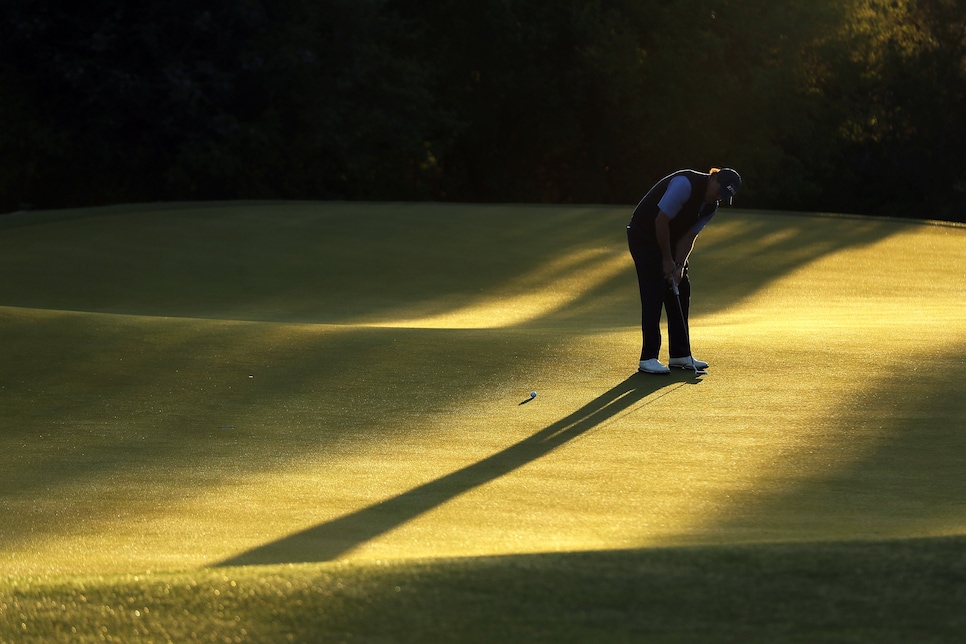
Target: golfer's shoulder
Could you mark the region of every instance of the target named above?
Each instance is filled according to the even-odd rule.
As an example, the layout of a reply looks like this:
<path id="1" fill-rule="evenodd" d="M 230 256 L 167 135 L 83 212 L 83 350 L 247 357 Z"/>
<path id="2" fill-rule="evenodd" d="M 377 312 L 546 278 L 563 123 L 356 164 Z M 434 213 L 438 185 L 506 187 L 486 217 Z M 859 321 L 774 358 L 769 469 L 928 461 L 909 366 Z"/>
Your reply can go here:
<path id="1" fill-rule="evenodd" d="M 690 197 L 692 189 L 692 184 L 686 176 L 682 175 L 677 175 L 671 179 L 665 192 L 664 200 L 679 203 L 685 203 Z"/>
<path id="2" fill-rule="evenodd" d="M 678 174 L 672 178 L 668 185 L 668 191 L 678 191 L 690 193 L 691 189 L 691 182 L 688 177 L 682 174 Z"/>

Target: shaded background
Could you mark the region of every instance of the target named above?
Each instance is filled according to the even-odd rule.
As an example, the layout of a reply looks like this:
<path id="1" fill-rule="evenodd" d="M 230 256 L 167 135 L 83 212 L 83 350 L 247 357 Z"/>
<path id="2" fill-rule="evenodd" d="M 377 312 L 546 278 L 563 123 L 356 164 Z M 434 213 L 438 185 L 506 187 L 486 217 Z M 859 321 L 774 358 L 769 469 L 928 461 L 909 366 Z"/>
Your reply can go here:
<path id="1" fill-rule="evenodd" d="M 675 168 L 733 165 L 746 177 L 741 206 L 966 220 L 966 119 L 966 0 L 678 0 L 481 0 L 471 3 L 448 0 L 89 0 L 0 0 L 0 212 L 132 202 L 240 199 L 315 199 L 634 204 L 654 181 Z"/>

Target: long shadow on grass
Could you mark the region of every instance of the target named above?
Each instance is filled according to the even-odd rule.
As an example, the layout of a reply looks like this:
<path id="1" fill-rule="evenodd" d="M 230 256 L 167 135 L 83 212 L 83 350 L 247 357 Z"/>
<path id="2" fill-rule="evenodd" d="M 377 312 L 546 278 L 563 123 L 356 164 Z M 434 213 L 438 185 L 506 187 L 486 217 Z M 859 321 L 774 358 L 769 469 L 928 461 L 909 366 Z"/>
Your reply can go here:
<path id="1" fill-rule="evenodd" d="M 648 397 L 652 397 L 648 404 L 689 383 L 697 383 L 688 372 L 677 372 L 672 376 L 655 376 L 644 374 L 634 374 L 580 409 L 527 438 L 491 456 L 460 470 L 363 509 L 240 554 L 216 565 L 228 566 L 323 562 L 333 560 L 376 537 L 400 526 L 462 494 L 496 480 L 544 456 L 559 447 L 621 414 Z"/>

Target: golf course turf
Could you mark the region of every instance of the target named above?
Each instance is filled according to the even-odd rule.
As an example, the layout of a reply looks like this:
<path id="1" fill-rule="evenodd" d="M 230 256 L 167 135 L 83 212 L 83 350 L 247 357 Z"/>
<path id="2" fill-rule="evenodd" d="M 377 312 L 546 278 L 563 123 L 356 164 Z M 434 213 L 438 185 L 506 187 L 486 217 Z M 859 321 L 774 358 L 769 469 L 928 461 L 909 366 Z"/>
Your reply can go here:
<path id="1" fill-rule="evenodd" d="M 261 202 L 143 205 L 0 216 L 0 642 L 83 641 L 735 641 L 957 641 L 966 626 L 966 464 L 966 227 L 923 222 L 726 209 L 699 238 L 692 259 L 692 345 L 711 373 L 635 374 L 640 337 L 637 285 L 624 234 L 629 207 Z"/>

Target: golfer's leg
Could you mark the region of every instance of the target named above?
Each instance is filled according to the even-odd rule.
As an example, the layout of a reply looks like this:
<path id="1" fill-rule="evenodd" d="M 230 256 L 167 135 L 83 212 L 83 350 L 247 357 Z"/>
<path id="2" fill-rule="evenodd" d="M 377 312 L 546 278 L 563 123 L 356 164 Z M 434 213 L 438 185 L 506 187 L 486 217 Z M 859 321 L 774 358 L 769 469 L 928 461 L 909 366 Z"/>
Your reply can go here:
<path id="1" fill-rule="evenodd" d="M 656 280 L 652 271 L 645 271 L 646 275 L 638 271 L 642 308 L 642 327 L 643 345 L 640 360 L 648 360 L 654 358 L 658 358 L 662 344 L 660 324 L 664 302 L 663 291 L 664 277 L 659 275 Z"/>
<path id="2" fill-rule="evenodd" d="M 658 357 L 662 341 L 660 329 L 661 312 L 664 301 L 662 285 L 664 283 L 659 249 L 655 246 L 636 240 L 628 230 L 629 249 L 635 264 L 638 279 L 642 309 L 642 344 L 641 361 Z"/>
<path id="3" fill-rule="evenodd" d="M 665 306 L 668 317 L 669 355 L 673 358 L 687 357 L 691 355 L 691 349 L 688 341 L 687 324 L 691 289 L 688 276 L 685 274 L 678 286 L 679 296 L 675 296 L 670 288 L 665 289 Z M 680 309 L 677 303 L 680 299 Z M 683 320 L 681 314 L 683 310 Z"/>

